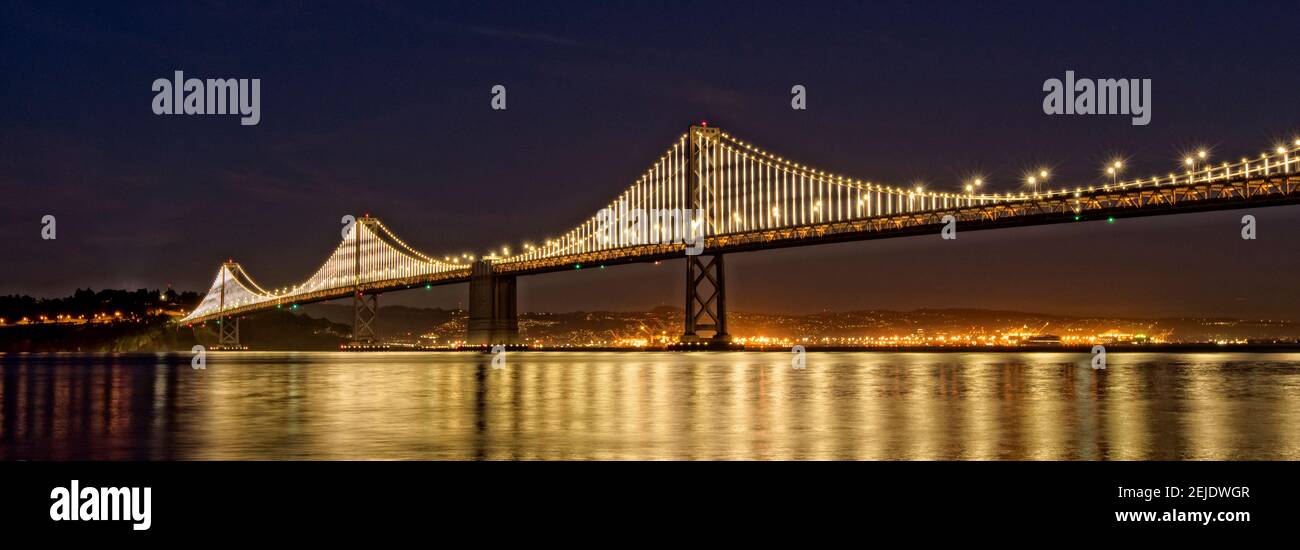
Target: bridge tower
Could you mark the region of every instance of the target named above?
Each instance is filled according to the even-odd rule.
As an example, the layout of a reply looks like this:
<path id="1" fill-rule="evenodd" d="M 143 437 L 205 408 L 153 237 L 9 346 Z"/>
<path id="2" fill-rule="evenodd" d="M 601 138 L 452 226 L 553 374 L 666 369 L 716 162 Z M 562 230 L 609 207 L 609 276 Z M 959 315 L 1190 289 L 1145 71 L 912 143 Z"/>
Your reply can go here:
<path id="1" fill-rule="evenodd" d="M 520 343 L 516 308 L 517 300 L 516 276 L 497 274 L 490 259 L 479 259 L 473 264 L 469 286 L 469 316 L 466 341 L 473 345 L 490 345 L 499 344 L 514 345 Z"/>
<path id="2" fill-rule="evenodd" d="M 222 280 L 219 307 L 221 314 L 218 320 L 218 348 L 240 349 L 239 324 L 239 318 L 225 315 L 225 291 L 230 272 L 238 266 L 232 261 L 226 261 L 221 272 Z"/>
<path id="3" fill-rule="evenodd" d="M 687 254 L 686 263 L 685 312 L 684 332 L 680 342 L 722 345 L 730 343 L 731 337 L 727 331 L 724 269 L 723 254 Z M 720 173 L 722 169 L 719 152 L 721 129 L 703 124 L 690 126 L 688 134 L 688 149 L 685 192 L 687 208 L 702 213 L 699 234 L 692 227 L 686 230 L 702 239 L 715 232 L 718 213 L 711 207 L 717 204 L 717 185 L 710 185 L 710 176 Z M 710 333 L 706 339 L 700 332 Z"/>
<path id="4" fill-rule="evenodd" d="M 352 337 L 352 344 L 370 344 L 376 341 L 375 323 L 378 311 L 377 298 L 377 293 L 366 294 L 361 287 L 361 259 L 362 255 L 361 238 L 363 229 L 373 231 L 374 219 L 367 215 L 357 221 L 353 231 L 354 286 L 353 297 L 354 319 Z"/>

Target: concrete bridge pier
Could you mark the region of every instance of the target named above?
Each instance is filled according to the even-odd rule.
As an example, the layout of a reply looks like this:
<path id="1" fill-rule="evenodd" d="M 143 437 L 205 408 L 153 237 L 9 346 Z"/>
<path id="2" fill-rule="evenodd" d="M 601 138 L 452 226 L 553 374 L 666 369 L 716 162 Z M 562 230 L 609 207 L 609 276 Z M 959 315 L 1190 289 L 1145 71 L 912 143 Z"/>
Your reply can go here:
<path id="1" fill-rule="evenodd" d="M 517 302 L 517 288 L 515 275 L 497 275 L 491 260 L 481 259 L 474 263 L 469 284 L 469 316 L 466 342 L 472 345 L 492 345 L 496 344 L 515 345 L 520 344 L 516 306 Z"/>

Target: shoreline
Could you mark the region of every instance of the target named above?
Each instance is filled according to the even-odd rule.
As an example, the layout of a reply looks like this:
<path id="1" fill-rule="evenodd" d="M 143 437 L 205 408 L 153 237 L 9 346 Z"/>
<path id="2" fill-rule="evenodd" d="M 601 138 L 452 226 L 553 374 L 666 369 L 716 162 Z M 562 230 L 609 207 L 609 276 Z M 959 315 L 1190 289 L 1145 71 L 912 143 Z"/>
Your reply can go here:
<path id="1" fill-rule="evenodd" d="M 1091 355 L 1092 346 L 899 346 L 895 347 L 805 346 L 805 352 L 950 353 L 1063 353 Z M 1113 345 L 1104 347 L 1107 353 L 1300 353 L 1300 344 L 1175 344 Z M 636 348 L 614 347 L 542 347 L 508 346 L 505 352 L 621 352 L 632 353 L 655 352 L 769 352 L 792 353 L 792 349 L 783 346 L 679 347 L 656 347 Z M 474 353 L 493 353 L 489 347 L 427 348 L 377 345 L 369 349 L 357 350 L 246 349 L 240 350 L 208 350 L 209 353 Z M 0 352 L 0 358 L 35 356 L 112 356 L 169 354 L 192 355 L 190 350 L 136 351 L 122 352 L 100 351 L 44 351 Z"/>

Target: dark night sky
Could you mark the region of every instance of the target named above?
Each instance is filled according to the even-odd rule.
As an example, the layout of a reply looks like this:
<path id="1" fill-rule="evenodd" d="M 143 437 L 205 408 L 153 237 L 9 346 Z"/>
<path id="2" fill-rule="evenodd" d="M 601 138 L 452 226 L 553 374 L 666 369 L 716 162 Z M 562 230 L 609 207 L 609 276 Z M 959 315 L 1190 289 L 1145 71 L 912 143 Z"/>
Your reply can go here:
<path id="1" fill-rule="evenodd" d="M 317 8 L 308 2 L 253 8 L 220 1 L 189 9 L 168 5 L 44 7 L 43 3 L 7 2 L 0 9 L 0 215 L 0 294 L 64 295 L 79 287 L 206 287 L 221 260 L 233 256 L 267 286 L 285 286 L 306 277 L 336 244 L 341 215 L 372 212 L 414 246 L 432 254 L 474 252 L 560 233 L 611 199 L 693 122 L 703 119 L 779 154 L 821 168 L 879 182 L 954 188 L 962 175 L 980 170 L 998 191 L 1015 189 L 1025 168 L 1052 165 L 1054 181 L 1072 186 L 1100 181 L 1100 165 L 1115 154 L 1127 156 L 1134 176 L 1169 172 L 1187 150 L 1206 145 L 1218 160 L 1254 156 L 1300 131 L 1300 51 L 1295 47 L 1297 3 L 1014 4 L 971 2 L 947 4 L 661 3 L 376 3 L 347 8 Z M 732 309 L 789 312 L 866 308 L 973 307 L 1132 315 L 1222 315 L 1300 319 L 1300 206 L 1258 210 L 1260 240 L 1239 239 L 1239 211 L 972 233 L 951 242 L 921 237 L 734 255 L 727 260 Z M 522 310 L 629 309 L 681 304 L 682 262 L 527 277 L 520 284 Z M 232 116 L 154 116 L 150 83 L 179 69 L 196 78 L 262 78 L 261 125 L 245 128 Z M 1133 127 L 1126 116 L 1048 117 L 1041 110 L 1043 80 L 1062 77 L 1068 68 L 1082 77 L 1153 79 L 1152 124 Z M 457 286 L 385 295 L 386 302 L 455 306 L 467 290 Z M 797 83 L 808 87 L 808 111 L 791 111 L 789 89 Z M 490 87 L 507 85 L 509 110 L 490 111 Z M 40 240 L 40 218 L 58 216 L 58 240 Z"/>

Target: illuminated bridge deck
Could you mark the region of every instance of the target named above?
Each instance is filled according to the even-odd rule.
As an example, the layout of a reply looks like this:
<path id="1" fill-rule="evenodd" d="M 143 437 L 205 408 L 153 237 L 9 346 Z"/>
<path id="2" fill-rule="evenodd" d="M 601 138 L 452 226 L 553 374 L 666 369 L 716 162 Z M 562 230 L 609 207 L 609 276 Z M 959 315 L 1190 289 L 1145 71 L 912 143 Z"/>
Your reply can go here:
<path id="1" fill-rule="evenodd" d="M 531 275 L 593 266 L 658 261 L 684 257 L 689 243 L 703 242 L 703 255 L 714 255 L 840 242 L 934 234 L 951 221 L 962 232 L 1127 217 L 1180 214 L 1300 203 L 1300 142 L 1254 158 L 1158 177 L 1044 192 L 997 194 L 949 193 L 899 188 L 826 173 L 763 151 L 715 128 L 692 127 L 607 207 L 560 236 L 486 258 L 427 255 L 408 246 L 375 217 L 356 219 L 327 261 L 301 284 L 281 289 L 265 290 L 235 261 L 223 264 L 202 303 L 180 322 L 190 324 L 287 306 L 413 288 L 469 282 L 474 262 L 489 261 L 494 274 Z M 682 213 L 674 223 L 653 223 L 646 221 L 646 212 Z"/>

